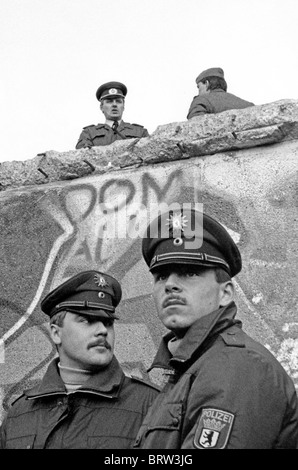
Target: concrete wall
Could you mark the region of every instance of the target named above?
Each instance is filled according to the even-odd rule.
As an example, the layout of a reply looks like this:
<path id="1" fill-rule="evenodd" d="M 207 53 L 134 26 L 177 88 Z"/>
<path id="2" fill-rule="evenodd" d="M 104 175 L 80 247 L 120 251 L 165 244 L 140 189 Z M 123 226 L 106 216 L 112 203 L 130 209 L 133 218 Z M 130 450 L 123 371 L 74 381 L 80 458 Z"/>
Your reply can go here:
<path id="1" fill-rule="evenodd" d="M 240 248 L 243 258 L 243 270 L 235 279 L 239 317 L 243 321 L 245 330 L 268 347 L 281 362 L 298 386 L 298 321 L 297 317 L 298 215 L 297 171 L 298 145 L 296 127 L 298 104 L 292 101 L 267 106 L 195 119 L 191 122 L 175 123 L 160 127 L 151 137 L 138 142 L 118 142 L 107 148 L 95 148 L 58 154 L 52 151 L 27 162 L 4 163 L 0 169 L 0 234 L 1 238 L 0 255 L 1 316 L 0 321 L 0 415 L 14 397 L 41 377 L 56 352 L 48 336 L 47 317 L 40 310 L 40 300 L 53 288 L 81 270 L 94 269 L 106 271 L 118 278 L 123 288 L 123 299 L 118 310 L 121 318 L 116 325 L 116 355 L 127 371 L 144 376 L 156 351 L 163 328 L 157 317 L 151 295 L 152 280 L 141 254 L 141 235 L 154 204 L 198 202 L 203 204 L 204 211 L 215 217 L 228 229 Z M 276 120 L 272 125 L 264 121 L 265 114 Z M 153 373 L 150 378 L 159 383 L 162 377 Z M 232 132 L 238 135 L 237 144 Z M 241 124 L 235 129 L 235 121 Z"/>

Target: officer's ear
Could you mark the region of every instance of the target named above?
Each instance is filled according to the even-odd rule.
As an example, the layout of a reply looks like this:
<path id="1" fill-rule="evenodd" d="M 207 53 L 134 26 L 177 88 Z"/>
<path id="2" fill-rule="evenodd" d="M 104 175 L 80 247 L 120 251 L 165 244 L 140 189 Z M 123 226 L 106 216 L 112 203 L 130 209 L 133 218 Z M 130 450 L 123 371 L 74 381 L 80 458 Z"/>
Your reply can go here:
<path id="1" fill-rule="evenodd" d="M 61 340 L 61 327 L 54 323 L 51 323 L 50 326 L 50 335 L 52 340 L 56 345 L 60 345 L 62 341 Z"/>
<path id="2" fill-rule="evenodd" d="M 205 81 L 206 87 L 206 91 L 209 91 L 210 89 L 210 84 L 209 80 L 206 79 Z"/>
<path id="3" fill-rule="evenodd" d="M 224 307 L 228 305 L 234 300 L 235 294 L 235 287 L 232 281 L 233 280 L 229 280 L 220 284 L 220 307 Z"/>

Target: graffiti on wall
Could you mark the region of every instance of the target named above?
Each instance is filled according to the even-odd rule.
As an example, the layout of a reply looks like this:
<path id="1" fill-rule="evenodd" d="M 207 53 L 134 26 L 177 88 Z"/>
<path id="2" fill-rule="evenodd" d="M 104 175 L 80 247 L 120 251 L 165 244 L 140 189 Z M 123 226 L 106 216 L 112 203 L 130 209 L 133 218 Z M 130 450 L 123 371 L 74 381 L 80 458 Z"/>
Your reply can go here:
<path id="1" fill-rule="evenodd" d="M 242 175 L 238 175 L 238 184 L 222 189 L 221 178 L 213 171 L 211 178 L 205 171 L 203 180 L 200 164 L 175 163 L 138 171 L 115 173 L 111 176 L 96 176 L 43 188 L 13 193 L 3 201 L 0 209 L 3 223 L 0 229 L 1 239 L 5 241 L 0 249 L 4 267 L 1 274 L 2 295 L 0 300 L 1 312 L 0 384 L 3 409 L 26 387 L 31 386 L 39 379 L 56 351 L 49 338 L 46 316 L 40 311 L 40 300 L 51 290 L 77 272 L 89 269 L 97 269 L 114 275 L 122 283 L 123 299 L 119 308 L 120 319 L 116 326 L 116 355 L 127 372 L 145 376 L 164 329 L 157 317 L 151 296 L 152 279 L 141 256 L 141 236 L 150 216 L 148 208 L 159 207 L 163 204 L 195 202 L 203 204 L 204 210 L 224 224 L 240 247 L 247 270 L 241 273 L 235 282 L 241 319 L 246 323 L 248 332 L 267 345 L 283 363 L 296 381 L 298 377 L 297 340 L 295 335 L 298 325 L 293 314 L 294 306 L 294 285 L 287 283 L 289 298 L 285 303 L 285 296 L 280 288 L 279 313 L 276 306 L 276 283 L 281 287 L 289 265 L 290 254 L 284 246 L 282 253 L 278 237 L 284 238 L 285 228 L 283 223 L 275 224 L 274 235 L 270 231 L 278 209 L 286 218 L 293 209 L 291 198 L 298 197 L 288 191 L 282 200 L 280 185 L 270 184 L 257 202 L 249 190 L 239 191 Z M 276 281 L 276 269 L 281 273 L 280 279 Z M 275 279 L 275 287 L 270 283 Z"/>

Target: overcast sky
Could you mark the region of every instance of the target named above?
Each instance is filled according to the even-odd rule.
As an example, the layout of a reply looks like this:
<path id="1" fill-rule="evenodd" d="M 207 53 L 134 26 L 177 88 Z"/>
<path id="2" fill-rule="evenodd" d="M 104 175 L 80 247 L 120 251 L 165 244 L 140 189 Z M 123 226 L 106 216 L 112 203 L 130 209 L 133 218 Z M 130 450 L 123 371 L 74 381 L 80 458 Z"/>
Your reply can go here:
<path id="1" fill-rule="evenodd" d="M 144 125 L 151 134 L 159 125 L 185 120 L 191 100 L 197 93 L 195 78 L 203 70 L 210 67 L 223 67 L 229 91 L 258 105 L 282 99 L 298 99 L 298 55 L 297 50 L 298 0 L 161 0 L 0 0 L 0 19 L 1 99 L 0 114 L 1 134 L 0 161 L 23 160 L 29 159 L 46 150 L 67 151 L 75 148 L 82 127 L 104 121 L 95 93 L 99 85 L 110 80 L 122 81 L 128 88 L 124 120 Z"/>

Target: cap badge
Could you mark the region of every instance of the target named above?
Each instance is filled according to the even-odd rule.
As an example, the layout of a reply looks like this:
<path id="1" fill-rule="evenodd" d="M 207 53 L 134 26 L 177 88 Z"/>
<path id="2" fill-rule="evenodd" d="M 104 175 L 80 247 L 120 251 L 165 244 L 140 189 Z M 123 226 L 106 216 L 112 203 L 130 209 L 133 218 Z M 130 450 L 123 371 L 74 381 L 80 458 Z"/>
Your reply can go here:
<path id="1" fill-rule="evenodd" d="M 109 94 L 117 94 L 117 89 L 116 88 L 113 88 L 109 89 Z"/>
<path id="2" fill-rule="evenodd" d="M 109 285 L 108 283 L 102 275 L 96 274 L 95 274 L 94 278 L 95 284 L 99 287 L 108 287 Z"/>
<path id="3" fill-rule="evenodd" d="M 181 237 L 181 231 L 182 233 L 187 226 L 188 222 L 188 221 L 185 215 L 182 215 L 182 213 L 175 213 L 172 215 L 170 215 L 169 219 L 166 220 L 169 221 L 165 224 L 169 226 L 169 230 L 172 231 L 173 236 L 174 240 L 173 243 L 178 246 L 182 245 L 183 241 Z"/>
<path id="4" fill-rule="evenodd" d="M 168 221 L 166 225 L 169 225 L 169 229 L 172 230 L 173 230 L 174 233 L 184 231 L 184 228 L 187 227 L 188 220 L 187 220 L 185 215 L 183 215 L 180 213 L 175 213 L 172 215 L 170 215 L 169 219 L 166 220 Z"/>

